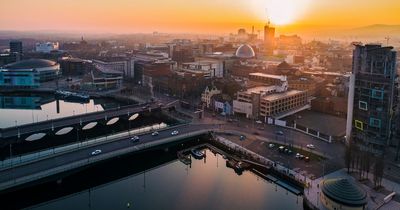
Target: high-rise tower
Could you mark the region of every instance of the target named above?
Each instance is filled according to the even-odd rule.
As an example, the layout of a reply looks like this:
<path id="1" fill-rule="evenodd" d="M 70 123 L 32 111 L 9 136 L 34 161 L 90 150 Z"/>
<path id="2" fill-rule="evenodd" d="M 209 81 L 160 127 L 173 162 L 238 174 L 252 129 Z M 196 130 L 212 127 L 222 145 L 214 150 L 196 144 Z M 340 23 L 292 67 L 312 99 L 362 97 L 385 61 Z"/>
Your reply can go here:
<path id="1" fill-rule="evenodd" d="M 23 51 L 22 42 L 18 40 L 12 40 L 14 41 L 10 41 L 9 46 L 10 44 L 9 48 L 10 46 L 10 52 L 13 53 L 20 53 L 20 55 Z"/>
<path id="2" fill-rule="evenodd" d="M 366 151 L 376 156 L 384 156 L 387 145 L 393 144 L 396 125 L 396 112 L 398 101 L 397 72 L 396 71 L 396 53 L 392 47 L 386 47 L 376 44 L 369 44 L 365 45 L 357 44 L 353 52 L 353 65 L 349 91 L 347 128 L 346 133 L 348 143 L 355 143 L 361 151 Z"/>
<path id="3" fill-rule="evenodd" d="M 275 32 L 275 28 L 271 26 L 270 25 L 270 21 L 268 21 L 266 25 L 264 27 L 264 44 L 265 50 L 267 55 L 272 55 L 273 53 L 274 46 Z"/>

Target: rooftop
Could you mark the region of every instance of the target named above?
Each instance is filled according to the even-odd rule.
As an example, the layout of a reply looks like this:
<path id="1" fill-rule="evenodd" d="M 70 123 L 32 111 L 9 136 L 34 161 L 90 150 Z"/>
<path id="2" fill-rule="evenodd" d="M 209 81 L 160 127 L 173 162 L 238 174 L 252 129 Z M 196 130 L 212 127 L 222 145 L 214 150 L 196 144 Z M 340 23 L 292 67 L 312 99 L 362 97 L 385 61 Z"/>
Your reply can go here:
<path id="1" fill-rule="evenodd" d="M 257 87 L 250 88 L 245 91 L 242 92 L 246 92 L 248 94 L 255 93 L 260 94 L 264 92 L 269 92 L 275 90 L 276 90 L 276 86 L 255 86 Z"/>
<path id="2" fill-rule="evenodd" d="M 29 60 L 24 60 L 6 65 L 4 68 L 7 69 L 15 69 L 13 70 L 22 69 L 31 69 L 42 68 L 51 67 L 56 65 L 58 64 L 54 61 L 42 59 L 27 59 Z"/>
<path id="3" fill-rule="evenodd" d="M 101 73 L 106 74 L 117 74 L 122 75 L 123 73 L 112 69 L 104 66 L 102 65 L 97 65 L 95 64 L 96 69 L 100 71 Z"/>
<path id="4" fill-rule="evenodd" d="M 339 178 L 335 179 L 328 179 L 323 181 L 322 191 L 326 196 L 335 201 L 342 204 L 350 206 L 362 206 L 367 204 L 367 195 L 365 191 L 353 181 L 345 178 Z"/>
<path id="5" fill-rule="evenodd" d="M 264 100 L 273 101 L 283 98 L 292 96 L 296 95 L 300 93 L 302 93 L 305 91 L 294 90 L 290 90 L 288 91 L 279 93 L 275 93 L 268 95 L 264 96 L 263 99 Z"/>
<path id="6" fill-rule="evenodd" d="M 257 73 L 250 73 L 249 76 L 255 76 L 269 78 L 275 79 L 283 81 L 286 81 L 286 76 L 282 75 L 278 75 L 268 74 L 256 72 Z"/>

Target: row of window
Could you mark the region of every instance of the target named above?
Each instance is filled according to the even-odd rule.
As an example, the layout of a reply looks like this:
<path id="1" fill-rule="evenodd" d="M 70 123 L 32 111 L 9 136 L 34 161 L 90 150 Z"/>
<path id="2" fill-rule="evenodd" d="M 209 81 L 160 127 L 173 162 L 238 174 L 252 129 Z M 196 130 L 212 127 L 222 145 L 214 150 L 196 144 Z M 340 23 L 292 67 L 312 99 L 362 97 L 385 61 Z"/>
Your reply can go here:
<path id="1" fill-rule="evenodd" d="M 368 125 L 375 128 L 381 128 L 381 120 L 376 118 L 370 117 L 369 119 L 369 123 Z M 355 120 L 355 127 L 360 130 L 363 131 L 364 129 L 364 124 L 363 122 L 359 120 Z"/>

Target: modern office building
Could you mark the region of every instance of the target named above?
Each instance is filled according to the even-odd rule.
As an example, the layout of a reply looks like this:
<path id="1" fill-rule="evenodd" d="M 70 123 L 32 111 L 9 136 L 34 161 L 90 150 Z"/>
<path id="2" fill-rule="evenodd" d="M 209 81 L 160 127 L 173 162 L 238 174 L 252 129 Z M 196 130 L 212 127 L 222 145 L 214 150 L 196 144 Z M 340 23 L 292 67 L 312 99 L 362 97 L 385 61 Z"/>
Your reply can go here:
<path id="1" fill-rule="evenodd" d="M 238 91 L 236 100 L 233 101 L 233 112 L 240 114 L 244 114 L 247 118 L 260 119 L 266 120 L 268 117 L 279 118 L 288 113 L 293 112 L 306 106 L 307 104 L 307 92 L 298 90 L 288 90 L 289 85 L 286 76 L 260 73 L 249 73 L 249 79 L 254 82 L 262 83 L 266 86 L 258 86 L 250 88 L 244 91 Z"/>
<path id="2" fill-rule="evenodd" d="M 41 82 L 49 81 L 57 78 L 60 74 L 60 65 L 53 61 L 41 59 L 31 59 L 18 62 L 12 63 L 0 68 L 0 87 L 7 88 L 34 88 L 39 87 Z"/>
<path id="3" fill-rule="evenodd" d="M 64 57 L 58 60 L 58 61 L 60 65 L 62 72 L 63 75 L 68 76 L 73 76 L 82 75 L 90 69 L 90 62 L 88 61 L 77 58 Z"/>
<path id="4" fill-rule="evenodd" d="M 105 68 L 114 70 L 123 73 L 124 78 L 128 78 L 133 79 L 135 75 L 135 61 L 134 59 L 126 58 L 111 57 L 109 58 L 102 58 L 102 60 L 93 60 L 93 63 L 97 65 L 97 66 L 101 66 Z"/>
<path id="5" fill-rule="evenodd" d="M 20 55 L 23 51 L 22 41 L 16 40 L 14 40 L 10 42 L 9 45 L 10 49 L 10 53 L 20 53 Z"/>
<path id="6" fill-rule="evenodd" d="M 50 53 L 52 51 L 59 50 L 59 43 L 57 42 L 45 42 L 43 43 L 36 43 L 35 47 L 35 51 L 37 52 L 44 53 Z"/>
<path id="7" fill-rule="evenodd" d="M 0 54 L 0 67 L 1 67 L 8 64 L 20 61 L 21 57 L 21 54 L 19 53 L 3 53 L 5 54 Z"/>
<path id="8" fill-rule="evenodd" d="M 222 63 L 215 60 L 203 60 L 201 61 L 182 63 L 181 68 L 178 70 L 184 71 L 190 73 L 204 73 L 205 77 L 208 78 L 214 78 L 214 77 L 218 78 L 222 78 L 224 75 L 224 67 Z"/>
<path id="9" fill-rule="evenodd" d="M 275 42 L 275 28 L 271 26 L 269 21 L 264 27 L 264 47 L 267 55 L 272 55 L 273 53 L 274 46 Z"/>
<path id="10" fill-rule="evenodd" d="M 396 66 L 396 53 L 392 47 L 386 47 L 376 44 L 369 44 L 365 45 L 357 44 L 353 52 L 353 65 L 349 88 L 347 128 L 346 132 L 347 142 L 353 142 L 358 146 L 360 150 L 369 152 L 377 156 L 384 155 L 386 147 L 391 144 L 395 144 L 393 136 L 395 127 L 395 118 L 398 101 L 398 92 Z"/>

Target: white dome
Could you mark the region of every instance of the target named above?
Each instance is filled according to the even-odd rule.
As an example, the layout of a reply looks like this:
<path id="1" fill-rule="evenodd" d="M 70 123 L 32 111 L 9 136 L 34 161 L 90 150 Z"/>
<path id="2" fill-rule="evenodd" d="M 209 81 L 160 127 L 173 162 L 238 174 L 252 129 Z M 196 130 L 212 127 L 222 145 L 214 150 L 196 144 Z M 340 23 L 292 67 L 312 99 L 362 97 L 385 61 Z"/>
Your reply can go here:
<path id="1" fill-rule="evenodd" d="M 240 45 L 236 51 L 235 55 L 239 58 L 243 58 L 248 59 L 246 58 L 251 58 L 255 57 L 255 53 L 253 49 L 250 45 L 246 44 L 241 44 L 243 45 Z"/>

